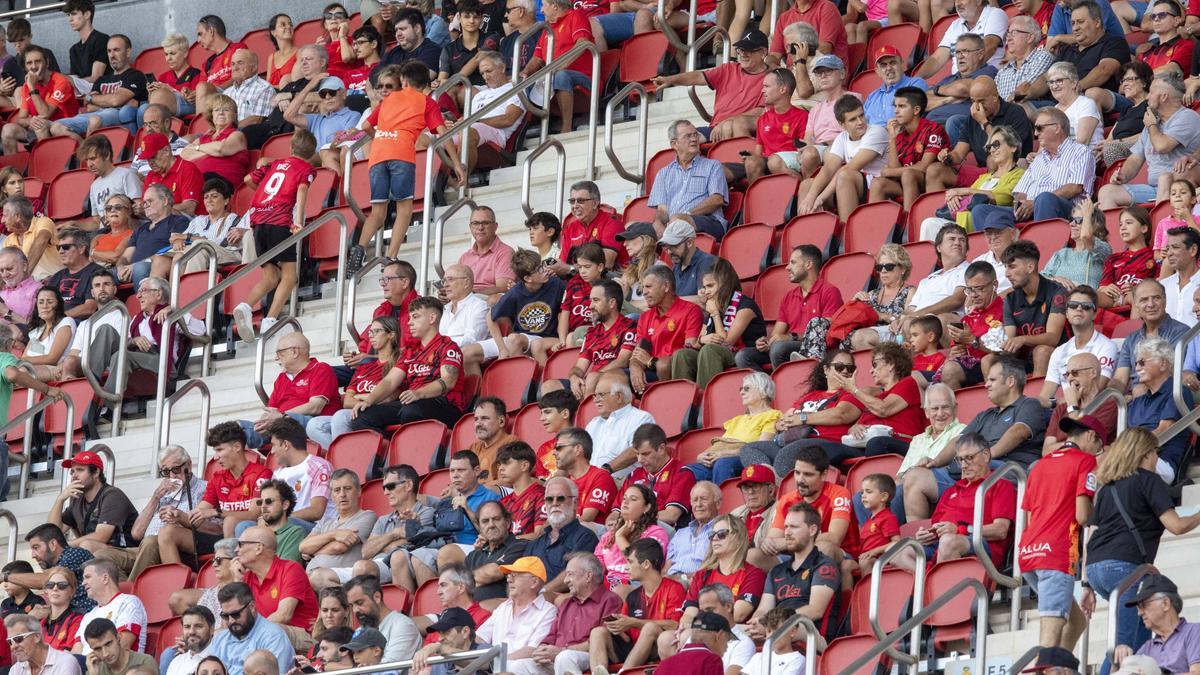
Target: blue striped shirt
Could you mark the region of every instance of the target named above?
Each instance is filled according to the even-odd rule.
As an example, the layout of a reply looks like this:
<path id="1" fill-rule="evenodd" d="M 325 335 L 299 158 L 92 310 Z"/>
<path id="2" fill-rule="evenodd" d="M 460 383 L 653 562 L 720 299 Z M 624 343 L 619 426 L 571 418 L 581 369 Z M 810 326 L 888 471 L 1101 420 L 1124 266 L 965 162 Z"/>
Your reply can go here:
<path id="1" fill-rule="evenodd" d="M 696 156 L 688 168 L 683 168 L 676 159 L 658 171 L 647 204 L 651 208 L 666 204 L 669 214 L 688 213 L 697 205 L 712 195 L 721 194 L 724 204 L 728 204 L 728 188 L 722 163 L 702 156 Z M 723 225 L 728 225 L 721 209 L 708 214 L 715 218 Z"/>
<path id="2" fill-rule="evenodd" d="M 1039 151 L 1032 163 L 1014 188 L 1014 194 L 1023 194 L 1028 199 L 1032 200 L 1042 193 L 1054 191 L 1070 184 L 1078 184 L 1084 186 L 1080 196 L 1090 194 L 1095 176 L 1095 161 L 1087 146 L 1081 144 L 1068 137 L 1060 145 L 1058 154 L 1052 156 L 1044 146 Z"/>

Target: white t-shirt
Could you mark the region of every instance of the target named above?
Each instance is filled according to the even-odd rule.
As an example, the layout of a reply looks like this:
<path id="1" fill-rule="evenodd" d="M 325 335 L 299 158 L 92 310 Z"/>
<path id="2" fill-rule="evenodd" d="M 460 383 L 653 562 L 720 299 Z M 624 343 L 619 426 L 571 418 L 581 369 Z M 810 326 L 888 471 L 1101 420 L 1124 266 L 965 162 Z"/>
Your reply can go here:
<path id="1" fill-rule="evenodd" d="M 983 38 L 990 35 L 998 37 L 1001 43 L 987 63 L 999 69 L 1005 51 L 1003 44 L 1008 25 L 1008 17 L 1004 10 L 985 4 L 978 20 L 974 26 L 968 27 L 962 18 L 958 18 L 951 23 L 938 46 L 945 47 L 950 50 L 950 61 L 953 73 L 957 73 L 957 63 L 954 57 L 955 46 L 959 36 L 966 33 L 973 33 Z"/>
<path id="2" fill-rule="evenodd" d="M 91 621 L 101 618 L 107 619 L 115 625 L 118 632 L 130 632 L 137 636 L 137 651 L 144 653 L 146 645 L 147 615 L 142 601 L 132 594 L 118 593 L 106 604 L 97 606 L 85 614 L 80 623 L 77 635 L 85 656 L 93 651 L 84 638 L 85 630 Z"/>
<path id="3" fill-rule="evenodd" d="M 38 336 L 42 334 L 42 327 L 30 332 L 30 338 L 24 354 L 31 356 L 39 356 L 49 354 L 56 337 L 60 331 L 66 330 L 68 334 L 72 333 L 75 329 L 76 324 L 74 319 L 70 317 L 64 317 L 53 329 L 49 331 L 42 340 Z"/>
<path id="4" fill-rule="evenodd" d="M 756 647 L 752 639 L 738 627 L 734 626 L 732 630 L 733 636 L 728 642 L 726 651 L 722 658 L 725 668 L 735 665 L 747 664 L 755 654 Z"/>
<path id="5" fill-rule="evenodd" d="M 1005 269 L 1003 264 L 989 249 L 986 253 L 978 257 L 972 262 L 985 261 L 992 265 L 996 273 L 998 284 L 998 292 L 1002 294 L 1010 290 L 1012 286 L 1005 273 Z"/>
<path id="6" fill-rule="evenodd" d="M 487 317 L 490 312 L 487 302 L 476 295 L 472 294 L 458 302 L 457 311 L 452 310 L 452 303 L 446 302 L 439 327 L 440 333 L 449 337 L 461 348 L 467 345 L 476 343 L 488 338 L 488 331 L 486 323 Z"/>
<path id="7" fill-rule="evenodd" d="M 1107 378 L 1111 378 L 1115 367 L 1117 355 L 1117 345 L 1113 340 L 1103 335 L 1098 331 L 1094 331 L 1091 339 L 1081 348 L 1076 347 L 1076 339 L 1072 338 L 1057 347 L 1052 354 L 1048 367 L 1046 378 L 1047 381 L 1059 384 L 1066 382 L 1066 372 L 1069 359 L 1079 353 L 1089 353 L 1097 357 L 1100 363 L 1100 375 Z"/>
<path id="8" fill-rule="evenodd" d="M 471 108 L 472 114 L 497 99 L 502 98 L 513 90 L 513 85 L 511 81 L 507 81 L 502 85 L 496 88 L 482 87 L 476 88 L 472 95 Z M 516 122 L 507 127 L 500 130 L 506 141 L 520 124 L 523 119 L 519 117 Z M 519 98 L 514 94 L 509 96 L 505 106 L 513 105 L 524 110 Z M 499 109 L 494 114 L 498 116 L 507 112 Z"/>
<path id="9" fill-rule="evenodd" d="M 794 651 L 784 654 L 773 654 L 771 661 L 771 675 L 799 675 L 804 671 L 805 659 L 803 654 L 798 651 Z M 757 652 L 741 671 L 746 675 L 767 675 L 767 661 L 764 657 L 766 652 Z"/>
<path id="10" fill-rule="evenodd" d="M 909 305 L 919 310 L 932 305 L 949 297 L 960 287 L 965 286 L 965 273 L 969 265 L 965 260 L 955 268 L 937 270 L 921 281 L 909 299 Z"/>
<path id="11" fill-rule="evenodd" d="M 1102 118 L 1096 103 L 1090 98 L 1080 94 L 1073 103 L 1067 109 L 1063 110 L 1070 122 L 1072 131 L 1071 137 L 1078 140 L 1078 130 L 1080 122 L 1089 117 L 1098 121 L 1087 144 L 1091 149 L 1104 139 Z"/>
<path id="12" fill-rule="evenodd" d="M 87 326 L 92 322 L 93 318 L 89 318 L 79 323 L 75 331 L 73 339 L 67 354 L 75 353 L 80 356 L 86 347 L 85 343 Z M 109 312 L 100 318 L 98 322 L 92 328 L 93 338 L 102 326 L 110 326 L 120 334 L 123 329 L 123 318 L 118 312 Z"/>
<path id="13" fill-rule="evenodd" d="M 866 149 L 876 152 L 877 156 L 863 167 L 863 172 L 868 178 L 868 182 L 881 173 L 885 165 L 885 159 L 889 144 L 889 135 L 883 126 L 869 125 L 866 131 L 858 141 L 850 140 L 849 133 L 844 131 L 839 134 L 832 143 L 828 152 L 841 158 L 847 163 L 855 157 L 861 149 Z"/>
<path id="14" fill-rule="evenodd" d="M 1193 298 L 1197 289 L 1200 288 L 1200 272 L 1195 272 L 1183 288 L 1180 288 L 1178 272 L 1162 280 L 1165 289 L 1166 311 L 1170 317 L 1189 326 L 1195 325 L 1196 317 L 1192 310 L 1193 306 Z"/>
<path id="15" fill-rule="evenodd" d="M 307 508 L 314 497 L 325 497 L 327 501 L 323 519 L 335 515 L 335 507 L 329 496 L 330 478 L 334 467 L 326 460 L 314 455 L 307 455 L 304 461 L 292 467 L 277 467 L 273 473 L 273 478 L 287 483 L 293 490 L 296 496 L 295 510 Z"/>
<path id="16" fill-rule="evenodd" d="M 89 198 L 92 216 L 98 218 L 104 218 L 104 206 L 109 197 L 115 194 L 124 194 L 132 200 L 140 199 L 142 195 L 142 181 L 136 172 L 126 167 L 116 167 L 107 176 L 95 178 L 89 189 Z"/>
<path id="17" fill-rule="evenodd" d="M 185 652 L 181 653 L 177 652 L 175 656 L 170 662 L 165 675 L 194 675 L 196 668 L 202 660 L 210 654 L 207 648 L 198 653 Z"/>

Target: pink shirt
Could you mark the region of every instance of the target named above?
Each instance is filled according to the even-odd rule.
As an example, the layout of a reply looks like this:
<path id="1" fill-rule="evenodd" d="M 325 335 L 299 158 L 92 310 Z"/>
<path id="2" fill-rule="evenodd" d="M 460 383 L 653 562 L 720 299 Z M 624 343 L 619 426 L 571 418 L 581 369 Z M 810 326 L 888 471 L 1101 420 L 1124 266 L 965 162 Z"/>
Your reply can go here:
<path id="1" fill-rule="evenodd" d="M 1172 217 L 1165 217 L 1160 220 L 1156 228 L 1153 243 L 1153 249 L 1157 251 L 1165 250 L 1168 243 L 1168 231 L 1174 228 L 1187 226 L 1187 222 L 1183 220 Z"/>
<path id="2" fill-rule="evenodd" d="M 32 317 L 36 296 L 42 285 L 32 277 L 28 277 L 15 287 L 11 288 L 6 287 L 0 288 L 0 298 L 15 314 L 27 317 Z"/>
<path id="3" fill-rule="evenodd" d="M 630 580 L 628 562 L 617 546 L 613 533 L 609 531 L 602 536 L 594 551 L 606 571 L 606 580 L 610 588 L 619 585 L 628 584 Z M 668 545 L 668 536 L 665 530 L 657 525 L 651 525 L 638 538 L 651 538 L 659 542 L 662 546 L 665 555 Z"/>
<path id="4" fill-rule="evenodd" d="M 497 237 L 487 251 L 481 254 L 477 253 L 473 245 L 466 250 L 459 258 L 459 263 L 471 268 L 474 275 L 474 291 L 498 285 L 497 280 L 502 279 L 515 279 L 511 269 L 512 248 L 505 244 Z"/>
<path id="5" fill-rule="evenodd" d="M 819 102 L 810 109 L 808 120 L 808 125 L 805 133 L 806 137 L 811 136 L 816 143 L 822 145 L 830 145 L 843 130 L 836 118 L 834 111 L 835 100 Z M 850 94 L 862 100 L 862 96 L 855 92 L 846 91 Z"/>

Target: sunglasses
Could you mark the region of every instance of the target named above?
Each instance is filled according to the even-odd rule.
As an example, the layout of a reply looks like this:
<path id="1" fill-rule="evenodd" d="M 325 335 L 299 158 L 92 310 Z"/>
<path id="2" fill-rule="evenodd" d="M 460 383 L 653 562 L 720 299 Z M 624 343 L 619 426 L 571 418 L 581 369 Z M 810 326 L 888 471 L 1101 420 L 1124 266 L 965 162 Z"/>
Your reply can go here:
<path id="1" fill-rule="evenodd" d="M 105 212 L 116 212 L 128 210 L 128 207 L 118 204 L 111 205 L 105 205 Z"/>
<path id="2" fill-rule="evenodd" d="M 984 146 L 985 151 L 989 152 L 993 152 L 1001 147 L 1001 142 L 991 142 Z"/>
<path id="3" fill-rule="evenodd" d="M 731 534 L 731 530 L 727 529 L 721 530 L 713 530 L 709 535 L 709 539 L 712 541 L 723 541 Z"/>
<path id="4" fill-rule="evenodd" d="M 851 374 L 855 372 L 857 368 L 855 364 L 834 363 L 830 365 L 835 371 L 844 374 Z"/>
<path id="5" fill-rule="evenodd" d="M 1096 306 L 1093 302 L 1071 301 L 1066 302 L 1066 308 L 1070 310 L 1074 310 L 1095 311 Z"/>
<path id="6" fill-rule="evenodd" d="M 71 583 L 64 581 L 60 581 L 56 582 L 52 581 L 44 582 L 43 588 L 47 590 L 67 590 L 71 588 Z"/>
<path id="7" fill-rule="evenodd" d="M 404 481 L 396 481 L 383 484 L 384 491 L 389 492 L 398 488 Z"/>
<path id="8" fill-rule="evenodd" d="M 1072 216 L 1069 221 L 1072 224 L 1077 225 L 1081 225 L 1084 219 L 1080 216 Z"/>
<path id="9" fill-rule="evenodd" d="M 214 556 L 212 559 L 212 564 L 215 565 L 219 564 L 223 564 L 232 560 L 232 557 Z"/>
<path id="10" fill-rule="evenodd" d="M 325 20 L 344 20 L 348 19 L 348 15 L 343 12 L 326 12 L 323 16 Z"/>
<path id="11" fill-rule="evenodd" d="M 31 631 L 12 636 L 7 638 L 7 643 L 11 646 L 21 642 L 31 635 L 40 634 L 40 632 Z"/>
<path id="12" fill-rule="evenodd" d="M 227 621 L 231 619 L 235 618 L 239 616 L 246 610 L 250 603 L 242 606 L 241 608 L 231 612 L 227 612 L 223 611 L 218 614 L 223 620 Z"/>
<path id="13" fill-rule="evenodd" d="M 340 90 L 322 90 L 318 92 L 318 96 L 322 99 L 329 99 L 333 98 L 337 96 Z"/>
<path id="14" fill-rule="evenodd" d="M 881 263 L 875 265 L 874 269 L 876 273 L 885 272 L 891 272 L 900 266 L 896 263 Z"/>
<path id="15" fill-rule="evenodd" d="M 61 243 L 55 246 L 58 251 L 67 251 L 76 247 L 73 243 L 61 244 Z"/>
<path id="16" fill-rule="evenodd" d="M 1077 377 L 1083 373 L 1095 369 L 1092 367 L 1087 367 L 1065 371 L 1066 377 Z"/>
<path id="17" fill-rule="evenodd" d="M 1157 12 L 1149 14 L 1150 19 L 1155 21 L 1164 19 L 1170 17 L 1175 17 L 1179 16 L 1171 12 Z"/>
<path id="18" fill-rule="evenodd" d="M 545 496 L 543 501 L 547 504 L 554 505 L 569 502 L 572 498 L 569 496 Z"/>
<path id="19" fill-rule="evenodd" d="M 1144 367 L 1151 359 L 1146 359 L 1142 358 L 1136 360 L 1136 366 L 1140 367 Z"/>
<path id="20" fill-rule="evenodd" d="M 278 500 L 274 498 L 260 498 L 262 499 L 256 500 L 259 506 L 271 506 L 275 504 Z"/>
<path id="21" fill-rule="evenodd" d="M 159 472 L 159 476 L 165 478 L 175 474 L 184 474 L 186 470 L 186 465 L 181 464 L 173 467 L 162 467 Z"/>
<path id="22" fill-rule="evenodd" d="M 1034 125 L 1034 130 L 1036 133 L 1040 133 L 1046 129 L 1052 127 L 1058 126 L 1058 122 L 1050 122 L 1052 123 Z"/>

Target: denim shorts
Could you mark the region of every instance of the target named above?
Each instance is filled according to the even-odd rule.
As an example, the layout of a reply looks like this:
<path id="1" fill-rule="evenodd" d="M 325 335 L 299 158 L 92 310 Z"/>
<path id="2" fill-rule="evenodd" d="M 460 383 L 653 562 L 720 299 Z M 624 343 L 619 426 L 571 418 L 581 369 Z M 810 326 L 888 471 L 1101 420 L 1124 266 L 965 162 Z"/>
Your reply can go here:
<path id="1" fill-rule="evenodd" d="M 603 32 L 604 37 L 610 48 L 616 44 L 630 38 L 634 33 L 634 19 L 636 12 L 621 12 L 601 15 L 595 17 Z"/>
<path id="2" fill-rule="evenodd" d="M 127 106 L 121 106 L 121 108 L 103 108 L 94 112 L 85 112 L 72 117 L 57 120 L 57 122 L 79 136 L 87 133 L 89 119 L 93 117 L 99 117 L 101 128 L 133 122 L 136 118 L 137 109 Z M 130 111 L 123 115 L 125 107 Z"/>
<path id="3" fill-rule="evenodd" d="M 1057 570 L 1034 570 L 1023 572 L 1023 578 L 1038 593 L 1038 611 L 1041 616 L 1065 619 L 1069 616 L 1071 608 L 1074 603 L 1074 576 Z"/>
<path id="4" fill-rule="evenodd" d="M 1127 184 L 1120 186 L 1125 189 L 1132 199 L 1134 204 L 1153 203 L 1157 200 L 1157 188 L 1151 185 L 1138 183 L 1140 184 Z"/>
<path id="5" fill-rule="evenodd" d="M 413 199 L 415 182 L 415 163 L 399 160 L 387 160 L 371 166 L 369 170 L 370 200 L 372 204 L 409 200 Z"/>
<path id="6" fill-rule="evenodd" d="M 591 77 L 575 70 L 567 69 L 554 73 L 552 87 L 556 91 L 572 91 L 577 87 L 590 91 L 591 87 Z"/>

